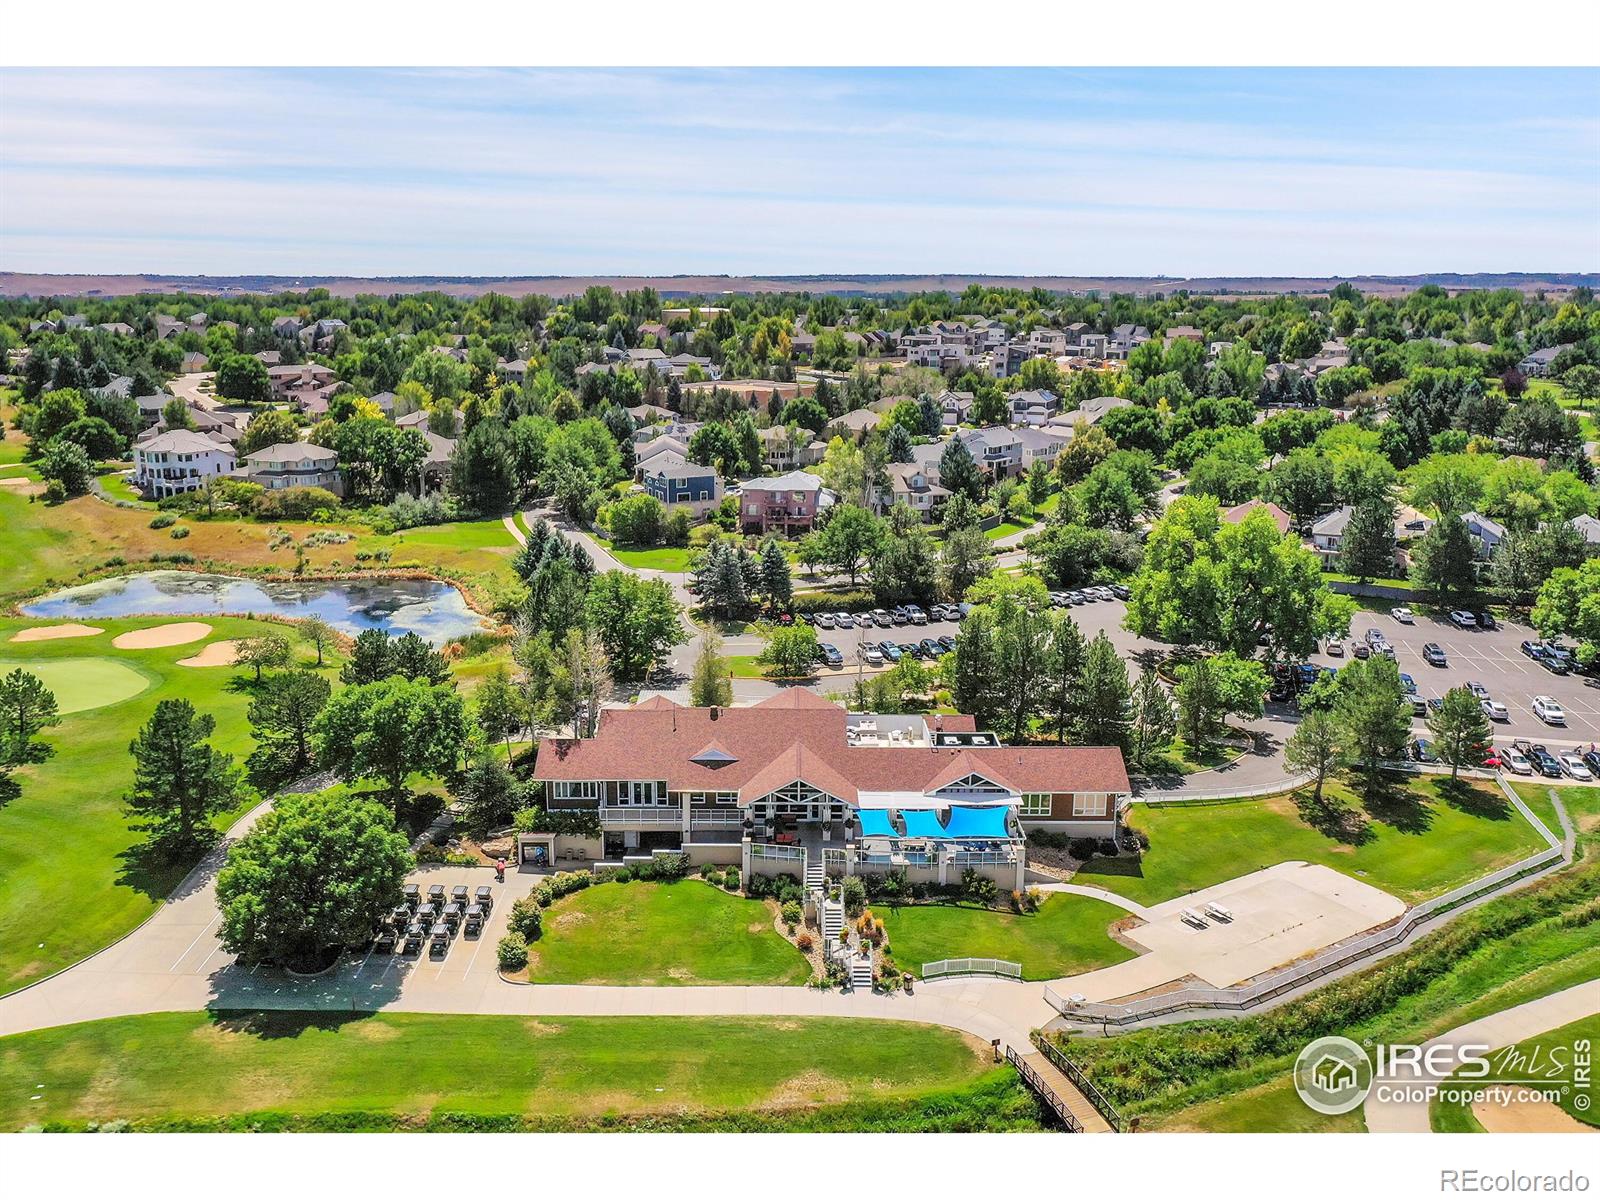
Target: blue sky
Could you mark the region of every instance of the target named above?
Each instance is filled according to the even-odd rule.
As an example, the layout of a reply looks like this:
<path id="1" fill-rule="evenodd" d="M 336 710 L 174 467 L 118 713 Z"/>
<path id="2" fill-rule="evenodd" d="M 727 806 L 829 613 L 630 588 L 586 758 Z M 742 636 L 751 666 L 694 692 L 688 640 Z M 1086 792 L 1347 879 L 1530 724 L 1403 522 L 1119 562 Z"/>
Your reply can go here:
<path id="1" fill-rule="evenodd" d="M 0 268 L 23 271 L 392 274 L 971 272 L 1042 274 L 1293 274 L 1600 269 L 1600 70 L 1409 70 L 661 70 L 550 70 L 374 69 L 8 70 L 0 74 Z"/>

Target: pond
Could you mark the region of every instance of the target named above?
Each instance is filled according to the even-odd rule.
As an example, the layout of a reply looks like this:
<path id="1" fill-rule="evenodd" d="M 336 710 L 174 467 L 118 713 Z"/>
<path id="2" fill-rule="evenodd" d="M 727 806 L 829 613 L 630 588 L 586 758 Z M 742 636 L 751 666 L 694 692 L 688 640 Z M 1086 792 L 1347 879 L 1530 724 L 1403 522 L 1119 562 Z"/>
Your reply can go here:
<path id="1" fill-rule="evenodd" d="M 470 609 L 460 591 L 447 583 L 423 579 L 376 579 L 369 581 L 257 581 L 232 576 L 174 571 L 156 571 L 109 579 L 56 592 L 22 607 L 23 614 L 36 617 L 115 617 L 153 614 L 174 615 L 273 615 L 289 618 L 318 617 L 350 636 L 375 627 L 397 636 L 412 631 L 435 645 L 488 628 L 488 621 Z"/>

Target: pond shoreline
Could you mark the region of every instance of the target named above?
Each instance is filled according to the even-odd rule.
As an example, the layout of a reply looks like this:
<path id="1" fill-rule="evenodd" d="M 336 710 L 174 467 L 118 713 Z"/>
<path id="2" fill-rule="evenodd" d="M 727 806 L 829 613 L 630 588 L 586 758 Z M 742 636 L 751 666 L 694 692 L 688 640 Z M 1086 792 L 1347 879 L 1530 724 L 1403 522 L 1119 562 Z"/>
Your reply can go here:
<path id="1" fill-rule="evenodd" d="M 179 616 L 232 617 L 294 625 L 318 617 L 330 623 L 343 646 L 352 642 L 357 632 L 339 625 L 340 617 L 324 612 L 288 613 L 274 610 L 270 605 L 307 602 L 279 600 L 266 592 L 269 587 L 321 586 L 336 595 L 343 589 L 375 589 L 408 583 L 429 583 L 458 597 L 462 615 L 474 618 L 474 626 L 439 636 L 440 645 L 477 632 L 495 632 L 502 623 L 475 603 L 473 595 L 460 582 L 423 569 L 296 573 L 235 568 L 216 569 L 220 564 L 147 562 L 128 565 L 11 603 L 11 615 L 28 620 L 61 619 L 66 616 L 93 616 L 104 619 L 170 618 Z M 255 588 L 265 596 L 267 604 L 259 608 L 226 608 L 202 602 L 174 607 L 93 612 L 92 600 L 72 610 L 45 612 L 36 611 L 42 604 L 61 610 L 70 593 L 123 580 L 129 586 L 165 575 L 180 574 L 219 581 L 215 593 L 223 604 L 222 593 L 232 584 Z M 402 623 L 391 623 L 389 617 L 414 605 L 428 603 L 430 598 L 420 596 L 385 613 L 382 619 L 352 620 L 353 616 L 371 611 L 340 597 L 347 611 L 342 620 L 362 628 L 384 627 L 395 633 L 406 631 Z"/>

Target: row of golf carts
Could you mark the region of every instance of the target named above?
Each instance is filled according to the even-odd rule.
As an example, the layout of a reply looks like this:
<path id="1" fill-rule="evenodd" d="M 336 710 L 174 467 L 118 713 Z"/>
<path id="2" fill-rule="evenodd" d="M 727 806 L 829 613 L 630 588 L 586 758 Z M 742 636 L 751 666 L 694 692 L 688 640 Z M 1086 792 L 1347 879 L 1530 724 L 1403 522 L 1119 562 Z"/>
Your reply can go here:
<path id="1" fill-rule="evenodd" d="M 419 955 L 426 943 L 430 957 L 443 957 L 458 933 L 470 938 L 479 937 L 493 907 L 492 888 L 482 884 L 469 894 L 468 885 L 454 885 L 447 897 L 445 885 L 435 883 L 428 886 L 425 899 L 420 884 L 410 883 L 404 886 L 404 901 L 383 920 L 373 943 L 374 953 Z"/>

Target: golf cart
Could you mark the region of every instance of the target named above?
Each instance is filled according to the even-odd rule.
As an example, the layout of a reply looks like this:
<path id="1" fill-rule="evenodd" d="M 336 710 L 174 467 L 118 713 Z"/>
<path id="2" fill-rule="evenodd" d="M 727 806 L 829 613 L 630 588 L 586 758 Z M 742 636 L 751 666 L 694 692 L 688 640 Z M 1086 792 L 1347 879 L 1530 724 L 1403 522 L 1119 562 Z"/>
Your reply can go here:
<path id="1" fill-rule="evenodd" d="M 493 908 L 492 888 L 488 885 L 481 885 L 476 888 L 475 895 L 475 903 L 481 907 L 486 916 Z"/>
<path id="2" fill-rule="evenodd" d="M 452 902 L 444 906 L 442 921 L 451 936 L 459 929 L 462 918 L 462 905 Z"/>
<path id="3" fill-rule="evenodd" d="M 443 957 L 448 949 L 450 941 L 450 934 L 446 925 L 442 923 L 435 927 L 432 933 L 429 945 L 429 951 L 430 957 L 435 958 Z"/>
<path id="4" fill-rule="evenodd" d="M 380 929 L 373 943 L 373 952 L 377 954 L 394 954 L 397 942 L 397 936 L 394 929 L 386 925 Z"/>
<path id="5" fill-rule="evenodd" d="M 434 905 L 427 904 L 420 907 L 416 914 L 416 919 L 425 932 L 431 931 L 437 920 L 438 912 Z"/>
<path id="6" fill-rule="evenodd" d="M 465 885 L 455 885 L 451 890 L 450 897 L 450 901 L 455 904 L 460 905 L 463 909 L 468 903 L 469 888 Z"/>
<path id="7" fill-rule="evenodd" d="M 437 883 L 429 885 L 427 892 L 427 901 L 437 909 L 443 906 L 445 899 L 445 892 L 444 885 Z"/>
<path id="8" fill-rule="evenodd" d="M 404 885 L 403 892 L 404 902 L 407 908 L 413 912 L 418 908 L 420 901 L 420 889 L 418 884 L 409 883 Z"/>
<path id="9" fill-rule="evenodd" d="M 464 934 L 468 937 L 475 937 L 481 935 L 484 919 L 484 907 L 479 904 L 472 904 L 465 909 L 465 925 Z"/>
<path id="10" fill-rule="evenodd" d="M 405 931 L 402 952 L 407 955 L 419 954 L 426 934 L 420 922 L 411 921 Z"/>

